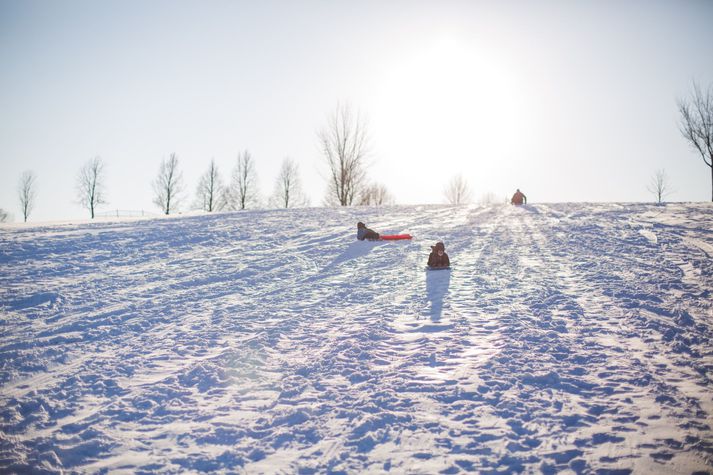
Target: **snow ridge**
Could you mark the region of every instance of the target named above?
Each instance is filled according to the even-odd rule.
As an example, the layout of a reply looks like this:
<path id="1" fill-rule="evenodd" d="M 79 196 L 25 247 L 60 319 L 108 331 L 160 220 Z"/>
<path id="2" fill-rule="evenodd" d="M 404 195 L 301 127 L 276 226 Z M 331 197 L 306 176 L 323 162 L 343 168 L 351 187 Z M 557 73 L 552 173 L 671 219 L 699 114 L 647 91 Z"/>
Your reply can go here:
<path id="1" fill-rule="evenodd" d="M 0 230 L 0 471 L 41 473 L 114 471 L 139 472 L 221 471 L 258 473 L 463 472 L 689 473 L 713 468 L 712 338 L 713 334 L 713 208 L 708 204 L 678 204 L 661 207 L 639 204 L 545 204 L 521 206 L 457 207 L 438 206 L 260 211 L 150 220 Z M 355 242 L 357 220 L 383 233 L 412 233 L 411 242 Z M 444 239 L 453 267 L 452 271 L 427 272 L 424 268 L 430 245 Z"/>

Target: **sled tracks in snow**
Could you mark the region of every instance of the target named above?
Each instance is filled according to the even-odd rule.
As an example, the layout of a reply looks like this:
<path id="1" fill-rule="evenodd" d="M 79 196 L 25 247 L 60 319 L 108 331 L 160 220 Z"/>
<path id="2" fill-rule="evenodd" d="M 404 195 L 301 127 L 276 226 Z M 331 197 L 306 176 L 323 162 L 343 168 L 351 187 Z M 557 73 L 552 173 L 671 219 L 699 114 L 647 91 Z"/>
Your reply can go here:
<path id="1" fill-rule="evenodd" d="M 687 473 L 710 470 L 713 454 L 711 389 L 713 318 L 710 294 L 713 289 L 713 210 L 701 205 L 556 204 L 548 205 L 469 207 L 437 206 L 266 211 L 127 223 L 35 228 L 0 233 L 0 297 L 4 338 L 0 345 L 0 471 L 91 472 L 106 470 L 328 473 L 384 472 L 413 473 L 557 473 Z M 413 241 L 364 243 L 353 240 L 357 220 L 383 233 L 411 233 Z M 435 240 L 444 240 L 453 266 L 450 271 L 425 272 L 427 254 Z"/>

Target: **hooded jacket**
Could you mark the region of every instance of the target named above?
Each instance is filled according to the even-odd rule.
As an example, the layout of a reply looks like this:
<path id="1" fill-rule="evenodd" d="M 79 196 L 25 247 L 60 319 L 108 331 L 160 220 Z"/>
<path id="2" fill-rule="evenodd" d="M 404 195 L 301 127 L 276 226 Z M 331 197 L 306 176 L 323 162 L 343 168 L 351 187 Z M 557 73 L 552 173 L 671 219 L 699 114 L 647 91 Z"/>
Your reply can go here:
<path id="1" fill-rule="evenodd" d="M 361 241 L 365 240 L 379 240 L 379 234 L 365 226 L 364 223 L 359 222 L 357 225 L 357 239 Z"/>
<path id="2" fill-rule="evenodd" d="M 527 199 L 525 195 L 518 189 L 511 199 L 511 204 L 520 205 L 524 204 L 523 203 L 527 204 Z"/>
<path id="3" fill-rule="evenodd" d="M 436 268 L 445 267 L 449 267 L 450 265 L 449 257 L 445 252 L 445 248 L 443 242 L 438 242 L 435 246 L 431 246 L 432 250 L 429 256 L 427 265 L 430 267 L 438 267 Z M 444 251 L 442 256 L 437 255 L 439 250 Z"/>

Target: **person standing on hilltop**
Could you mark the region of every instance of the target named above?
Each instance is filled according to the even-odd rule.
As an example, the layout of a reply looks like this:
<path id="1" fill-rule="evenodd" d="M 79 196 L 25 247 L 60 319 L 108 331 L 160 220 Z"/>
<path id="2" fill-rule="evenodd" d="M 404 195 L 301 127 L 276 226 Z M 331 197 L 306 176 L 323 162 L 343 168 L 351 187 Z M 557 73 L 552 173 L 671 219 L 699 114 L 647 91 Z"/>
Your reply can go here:
<path id="1" fill-rule="evenodd" d="M 525 204 L 527 203 L 527 199 L 525 195 L 518 189 L 517 190 L 511 199 L 511 204 L 516 205 L 520 205 Z"/>

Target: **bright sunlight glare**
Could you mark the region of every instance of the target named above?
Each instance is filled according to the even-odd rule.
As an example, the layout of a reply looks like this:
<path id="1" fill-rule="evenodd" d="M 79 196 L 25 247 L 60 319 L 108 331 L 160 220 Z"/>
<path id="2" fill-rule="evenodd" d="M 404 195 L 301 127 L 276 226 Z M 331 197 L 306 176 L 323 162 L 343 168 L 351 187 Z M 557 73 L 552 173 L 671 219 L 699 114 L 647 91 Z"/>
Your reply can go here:
<path id="1" fill-rule="evenodd" d="M 408 156 L 412 165 L 408 170 L 385 170 L 386 175 L 394 174 L 391 183 L 419 183 L 416 187 L 405 187 L 396 191 L 407 202 L 419 202 L 418 190 L 430 184 L 418 181 L 432 178 L 427 169 L 437 163 L 441 177 L 462 173 L 482 190 L 487 190 L 486 183 L 480 183 L 477 175 L 488 176 L 490 183 L 498 169 L 497 164 L 514 153 L 518 146 L 518 137 L 523 137 L 524 98 L 519 95 L 515 75 L 506 70 L 496 59 L 496 52 L 450 34 L 443 34 L 429 40 L 394 62 L 381 83 L 381 90 L 372 106 L 371 123 L 375 137 L 379 140 L 380 162 L 388 162 L 388 156 Z"/>

